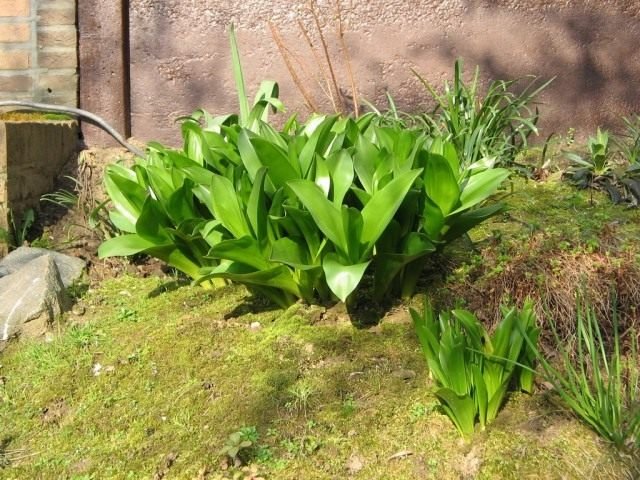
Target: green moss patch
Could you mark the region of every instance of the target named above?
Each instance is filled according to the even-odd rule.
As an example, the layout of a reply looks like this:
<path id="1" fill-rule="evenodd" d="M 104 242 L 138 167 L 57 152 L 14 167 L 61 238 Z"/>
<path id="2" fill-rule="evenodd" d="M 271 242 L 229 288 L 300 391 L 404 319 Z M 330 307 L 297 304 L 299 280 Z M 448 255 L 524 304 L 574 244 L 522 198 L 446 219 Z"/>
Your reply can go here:
<path id="1" fill-rule="evenodd" d="M 492 426 L 463 442 L 450 422 L 438 409 L 413 328 L 402 308 L 391 314 L 373 329 L 357 329 L 348 321 L 319 322 L 315 308 L 296 305 L 287 310 L 274 310 L 249 298 L 242 287 L 231 286 L 209 292 L 187 286 L 171 290 L 162 280 L 126 278 L 106 282 L 83 298 L 88 313 L 80 317 L 68 316 L 64 330 L 51 342 L 17 342 L 0 356 L 1 477 L 8 478 L 186 478 L 232 478 L 234 471 L 219 454 L 229 435 L 243 427 L 255 427 L 258 438 L 245 454 L 257 476 L 282 479 L 319 478 L 383 478 L 387 479 L 432 478 L 619 478 L 632 472 L 631 467 L 597 436 L 558 408 L 550 393 L 514 396 Z"/>

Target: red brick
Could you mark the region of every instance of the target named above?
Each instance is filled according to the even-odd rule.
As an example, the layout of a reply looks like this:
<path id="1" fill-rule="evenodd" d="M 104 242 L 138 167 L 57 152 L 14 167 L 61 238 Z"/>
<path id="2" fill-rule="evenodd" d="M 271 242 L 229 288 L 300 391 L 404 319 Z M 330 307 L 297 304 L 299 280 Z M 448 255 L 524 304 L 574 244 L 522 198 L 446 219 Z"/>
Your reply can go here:
<path id="1" fill-rule="evenodd" d="M 39 48 L 54 48 L 65 47 L 74 48 L 76 45 L 76 32 L 75 28 L 65 28 L 63 29 L 45 29 L 43 30 L 39 29 L 37 35 L 37 41 Z"/>
<path id="2" fill-rule="evenodd" d="M 0 76 L 0 91 L 7 92 L 22 92 L 31 90 L 33 81 L 31 77 L 26 75 L 13 75 L 11 76 Z"/>
<path id="3" fill-rule="evenodd" d="M 30 0 L 0 0 L 0 17 L 16 17 L 25 16 L 25 17 L 30 15 Z"/>
<path id="4" fill-rule="evenodd" d="M 18 24 L 0 24 L 0 42 L 9 43 L 15 43 L 28 42 L 30 38 L 31 34 L 31 29 L 30 24 L 26 23 L 20 23 Z"/>
<path id="5" fill-rule="evenodd" d="M 55 69 L 77 68 L 77 58 L 75 48 L 62 51 L 43 51 L 38 54 L 38 66 L 42 68 Z"/>
<path id="6" fill-rule="evenodd" d="M 0 51 L 0 70 L 15 70 L 28 69 L 30 66 L 30 56 L 29 52 L 25 51 Z"/>
<path id="7" fill-rule="evenodd" d="M 38 25 L 48 26 L 51 25 L 57 25 L 61 26 L 74 25 L 76 24 L 76 14 L 74 6 L 63 8 L 40 8 L 38 11 Z"/>

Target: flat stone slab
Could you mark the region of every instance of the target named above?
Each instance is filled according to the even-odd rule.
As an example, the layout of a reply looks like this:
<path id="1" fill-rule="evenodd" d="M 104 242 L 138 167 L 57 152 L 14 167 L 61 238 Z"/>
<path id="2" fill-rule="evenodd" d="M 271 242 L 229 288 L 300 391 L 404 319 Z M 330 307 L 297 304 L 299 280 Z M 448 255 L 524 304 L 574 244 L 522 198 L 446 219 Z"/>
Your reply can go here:
<path id="1" fill-rule="evenodd" d="M 64 286 L 52 254 L 37 256 L 15 273 L 0 278 L 0 343 L 5 342 L 14 336 L 38 337 L 44 335 L 50 326 L 64 310 L 67 304 Z"/>
<path id="2" fill-rule="evenodd" d="M 50 255 L 55 263 L 64 287 L 68 289 L 75 281 L 79 280 L 86 265 L 84 260 L 47 249 L 22 246 L 11 252 L 0 261 L 0 278 L 10 275 L 18 271 L 35 259 L 46 255 Z M 1 285 L 0 287 L 0 292 L 4 291 Z"/>

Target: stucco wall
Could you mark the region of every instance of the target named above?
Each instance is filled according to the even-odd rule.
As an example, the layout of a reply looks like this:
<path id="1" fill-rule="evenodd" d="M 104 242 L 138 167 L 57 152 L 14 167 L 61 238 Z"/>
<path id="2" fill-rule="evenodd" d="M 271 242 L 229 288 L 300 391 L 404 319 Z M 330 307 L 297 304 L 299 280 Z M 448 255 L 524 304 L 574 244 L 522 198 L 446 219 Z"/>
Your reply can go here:
<path id="1" fill-rule="evenodd" d="M 633 0 L 536 0 L 522 1 L 426 0 L 342 0 L 346 37 L 361 95 L 373 103 L 384 106 L 384 92 L 389 90 L 403 110 L 418 110 L 428 98 L 411 71 L 412 66 L 438 85 L 451 76 L 454 59 L 463 56 L 469 74 L 479 64 L 484 78 L 511 78 L 533 73 L 545 79 L 556 76 L 555 82 L 542 97 L 542 127 L 546 133 L 574 128 L 580 133 L 592 130 L 598 124 L 615 125 L 619 116 L 640 111 L 639 79 L 640 75 L 640 3 Z M 305 111 L 300 94 L 292 82 L 266 24 L 268 19 L 280 29 L 288 46 L 306 58 L 307 65 L 314 65 L 297 26 L 298 20 L 312 30 L 312 19 L 305 0 L 231 0 L 224 2 L 216 0 L 129 0 L 130 30 L 131 132 L 136 137 L 176 143 L 179 139 L 173 119 L 202 106 L 217 114 L 237 110 L 230 60 L 227 31 L 232 21 L 237 27 L 247 84 L 252 94 L 261 79 L 275 79 L 281 84 L 281 97 L 291 112 Z M 333 1 L 320 2 L 325 18 L 334 15 Z M 329 26 L 330 48 L 336 53 L 334 28 Z M 342 84 L 346 87 L 345 70 L 336 54 Z"/>

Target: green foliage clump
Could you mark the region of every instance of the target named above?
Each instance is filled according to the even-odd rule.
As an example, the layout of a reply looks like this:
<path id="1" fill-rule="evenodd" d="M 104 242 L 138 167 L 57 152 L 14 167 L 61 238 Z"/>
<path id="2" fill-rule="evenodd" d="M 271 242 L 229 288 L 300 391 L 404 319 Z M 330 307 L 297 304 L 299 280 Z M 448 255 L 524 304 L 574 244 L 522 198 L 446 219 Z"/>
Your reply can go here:
<path id="1" fill-rule="evenodd" d="M 570 168 L 564 173 L 569 182 L 580 188 L 589 188 L 595 190 L 601 190 L 607 193 L 613 203 L 625 203 L 637 206 L 640 201 L 640 116 L 634 120 L 623 118 L 627 132 L 619 136 L 611 136 L 608 132 L 598 128 L 595 136 L 588 137 L 586 154 L 580 154 L 576 152 L 569 152 L 565 154 L 570 162 Z"/>
<path id="2" fill-rule="evenodd" d="M 281 110 L 277 84 L 264 81 L 252 107 L 248 104 L 235 40 L 232 34 L 232 51 L 240 101 L 240 115 L 213 117 L 202 110 L 182 119 L 183 148 L 177 151 L 158 144 L 149 144 L 148 155 L 131 168 L 112 164 L 106 171 L 106 188 L 115 208 L 109 218 L 124 233 L 102 244 L 99 252 L 102 257 L 143 253 L 162 259 L 206 287 L 218 284 L 223 280 L 242 283 L 284 307 L 300 299 L 310 302 L 335 298 L 345 302 L 368 274 L 373 278 L 375 297 L 411 293 L 424 264 L 424 258 L 502 209 L 502 203 L 486 203 L 510 173 L 483 162 L 470 163 L 460 156 L 452 142 L 397 125 L 380 126 L 372 113 L 356 118 L 317 115 L 300 124 L 293 116 L 279 132 L 268 123 L 269 110 Z"/>
<path id="3" fill-rule="evenodd" d="M 22 217 L 21 221 L 16 219 L 13 211 L 9 209 L 9 229 L 0 228 L 0 243 L 3 243 L 13 249 L 22 246 L 27 239 L 28 234 L 35 221 L 35 213 L 33 209 L 29 208 L 24 211 Z"/>
<path id="4" fill-rule="evenodd" d="M 538 110 L 533 108 L 537 96 L 550 84 L 553 78 L 537 86 L 537 79 L 533 78 L 525 87 L 516 91 L 516 87 L 522 79 L 508 80 L 496 80 L 490 83 L 484 97 L 479 93 L 479 68 L 476 68 L 475 75 L 470 83 L 464 82 L 462 60 L 455 61 L 453 85 L 445 81 L 444 90 L 441 94 L 421 76 L 414 71 L 436 103 L 436 111 L 432 114 L 422 114 L 415 116 L 418 124 L 422 124 L 434 135 L 442 136 L 453 143 L 460 157 L 470 164 L 483 160 L 490 159 L 498 164 L 510 167 L 516 167 L 515 160 L 518 153 L 527 148 L 529 136 L 533 133 L 537 134 Z"/>
<path id="5" fill-rule="evenodd" d="M 552 324 L 555 343 L 555 348 L 559 353 L 560 365 L 556 366 L 546 359 L 534 344 L 530 345 L 544 370 L 544 375 L 567 406 L 592 429 L 619 448 L 638 452 L 640 448 L 640 368 L 637 332 L 629 329 L 627 355 L 623 351 L 624 344 L 621 338 L 615 313 L 612 332 L 613 338 L 608 342 L 592 307 L 583 306 L 578 309 L 576 335 L 568 342 L 560 338 Z"/>
<path id="6" fill-rule="evenodd" d="M 535 361 L 534 352 L 540 330 L 536 327 L 532 304 L 528 302 L 520 312 L 515 307 L 504 311 L 502 320 L 490 336 L 480 321 L 469 311 L 458 309 L 451 312 L 441 312 L 437 317 L 428 302 L 422 314 L 412 309 L 411 314 L 428 367 L 439 387 L 436 394 L 443 408 L 461 434 L 466 436 L 473 433 L 476 420 L 483 428 L 496 417 L 503 404 L 512 380 L 516 381 L 520 389 L 529 393 L 533 391 L 533 369 Z"/>

